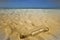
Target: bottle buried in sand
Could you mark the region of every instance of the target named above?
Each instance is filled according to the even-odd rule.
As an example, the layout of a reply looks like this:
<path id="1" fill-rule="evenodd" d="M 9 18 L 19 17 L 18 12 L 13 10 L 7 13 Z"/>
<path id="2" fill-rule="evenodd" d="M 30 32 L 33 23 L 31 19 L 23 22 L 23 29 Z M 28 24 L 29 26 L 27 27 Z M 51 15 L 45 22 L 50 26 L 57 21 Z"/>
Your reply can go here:
<path id="1" fill-rule="evenodd" d="M 31 34 L 25 35 L 21 35 L 20 38 L 22 39 L 30 36 L 34 36 L 40 33 L 49 31 L 49 28 L 45 27 L 47 28 L 41 28 L 37 30 L 32 32 Z"/>
<path id="2" fill-rule="evenodd" d="M 20 35 L 21 40 L 22 39 L 26 38 L 30 36 L 34 36 L 44 32 L 47 32 L 47 34 L 51 35 L 56 38 L 57 38 L 55 35 L 49 32 L 48 33 L 49 29 L 48 27 L 44 28 L 41 28 L 35 31 L 34 30 L 31 34 L 25 35 Z"/>

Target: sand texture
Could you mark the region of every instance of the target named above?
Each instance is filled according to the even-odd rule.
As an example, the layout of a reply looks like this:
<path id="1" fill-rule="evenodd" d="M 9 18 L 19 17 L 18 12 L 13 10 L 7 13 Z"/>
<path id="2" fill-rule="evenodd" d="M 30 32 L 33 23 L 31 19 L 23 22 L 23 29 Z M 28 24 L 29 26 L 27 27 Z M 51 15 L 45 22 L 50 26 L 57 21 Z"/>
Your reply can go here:
<path id="1" fill-rule="evenodd" d="M 60 40 L 60 10 L 50 9 L 0 9 L 0 40 Z M 42 32 L 34 36 L 29 36 L 25 38 L 21 39 L 20 37 L 22 33 L 22 35 L 27 35 L 36 30 L 41 28 L 45 28 L 48 27 L 49 29 L 50 30 L 46 32 Z"/>

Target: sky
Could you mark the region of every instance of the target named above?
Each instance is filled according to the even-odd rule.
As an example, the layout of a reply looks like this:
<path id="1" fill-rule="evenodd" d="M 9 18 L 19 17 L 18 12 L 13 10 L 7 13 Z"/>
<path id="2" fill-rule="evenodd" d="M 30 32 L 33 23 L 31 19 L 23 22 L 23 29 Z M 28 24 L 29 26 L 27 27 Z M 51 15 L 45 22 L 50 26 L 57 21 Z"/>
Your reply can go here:
<path id="1" fill-rule="evenodd" d="M 56 2 L 58 1 L 52 0 L 0 0 L 0 8 L 59 8 L 60 6 L 58 2 L 59 2 L 60 2 L 60 1 Z"/>

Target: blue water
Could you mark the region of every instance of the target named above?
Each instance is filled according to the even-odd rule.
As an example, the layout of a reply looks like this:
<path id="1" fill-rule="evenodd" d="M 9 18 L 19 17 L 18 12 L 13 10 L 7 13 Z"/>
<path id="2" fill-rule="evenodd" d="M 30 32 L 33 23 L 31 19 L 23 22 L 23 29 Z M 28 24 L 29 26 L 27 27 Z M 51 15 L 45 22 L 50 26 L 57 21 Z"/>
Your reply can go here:
<path id="1" fill-rule="evenodd" d="M 53 0 L 6 0 L 1 2 L 0 0 L 0 8 L 60 8 L 60 7 L 59 3 Z"/>

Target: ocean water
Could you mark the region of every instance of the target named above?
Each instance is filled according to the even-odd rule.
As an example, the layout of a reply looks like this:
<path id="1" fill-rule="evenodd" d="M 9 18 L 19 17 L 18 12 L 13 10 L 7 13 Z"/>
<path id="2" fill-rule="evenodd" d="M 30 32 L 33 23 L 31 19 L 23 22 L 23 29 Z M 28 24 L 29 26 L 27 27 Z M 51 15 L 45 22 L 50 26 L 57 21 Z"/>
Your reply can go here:
<path id="1" fill-rule="evenodd" d="M 4 0 L 6 1 L 2 0 L 3 1 L 0 0 L 0 8 L 59 8 L 60 7 L 59 3 L 60 5 L 60 1 L 58 0 Z"/>

